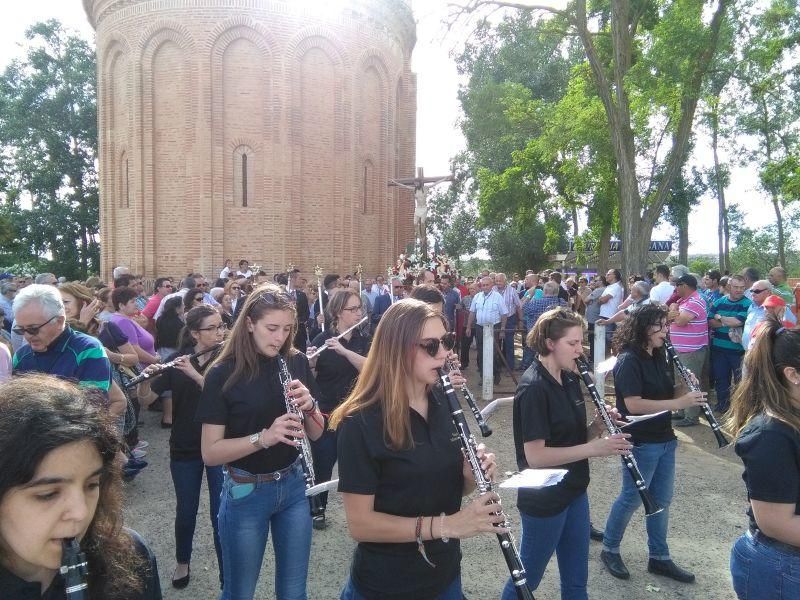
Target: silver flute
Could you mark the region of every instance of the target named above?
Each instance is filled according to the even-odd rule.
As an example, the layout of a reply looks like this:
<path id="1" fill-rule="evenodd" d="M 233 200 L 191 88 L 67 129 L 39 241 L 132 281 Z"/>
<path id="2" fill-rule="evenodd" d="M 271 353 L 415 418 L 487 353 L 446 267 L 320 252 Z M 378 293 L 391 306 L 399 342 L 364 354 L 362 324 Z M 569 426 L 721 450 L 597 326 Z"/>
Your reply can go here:
<path id="1" fill-rule="evenodd" d="M 303 411 L 295 404 L 291 389 L 292 377 L 290 373 L 285 359 L 278 354 L 279 374 L 280 381 L 283 388 L 285 402 L 287 414 L 292 414 L 298 416 L 303 429 L 305 421 Z M 315 485 L 315 477 L 313 459 L 309 441 L 306 435 L 301 436 L 303 437 L 293 438 L 299 445 L 299 453 L 305 482 L 305 486 L 307 490 L 311 488 Z M 314 516 L 322 512 L 318 496 L 313 496 L 310 501 L 311 505 L 311 514 Z"/>
<path id="2" fill-rule="evenodd" d="M 336 336 L 329 339 L 339 339 L 357 328 L 369 318 L 365 315 L 359 322 L 347 329 L 343 332 Z M 312 353 L 306 356 L 309 360 L 313 359 L 327 349 L 328 349 L 328 345 L 323 345 Z"/>

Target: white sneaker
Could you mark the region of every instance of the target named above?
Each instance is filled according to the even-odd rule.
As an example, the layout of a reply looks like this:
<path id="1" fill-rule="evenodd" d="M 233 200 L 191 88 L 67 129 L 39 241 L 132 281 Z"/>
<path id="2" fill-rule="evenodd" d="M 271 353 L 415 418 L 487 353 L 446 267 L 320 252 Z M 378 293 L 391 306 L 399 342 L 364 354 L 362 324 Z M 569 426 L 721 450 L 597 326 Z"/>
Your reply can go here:
<path id="1" fill-rule="evenodd" d="M 149 442 L 144 440 L 140 440 L 135 447 L 135 449 L 143 450 L 149 447 Z"/>
<path id="2" fill-rule="evenodd" d="M 134 448 L 131 452 L 131 456 L 136 459 L 140 459 L 147 455 L 147 451 L 138 448 Z"/>

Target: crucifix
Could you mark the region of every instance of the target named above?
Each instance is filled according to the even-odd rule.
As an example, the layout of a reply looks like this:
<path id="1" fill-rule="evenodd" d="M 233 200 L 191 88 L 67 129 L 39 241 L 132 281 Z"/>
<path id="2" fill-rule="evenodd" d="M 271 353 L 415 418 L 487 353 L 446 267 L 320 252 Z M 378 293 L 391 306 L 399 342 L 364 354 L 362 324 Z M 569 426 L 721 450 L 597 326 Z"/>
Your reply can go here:
<path id="1" fill-rule="evenodd" d="M 415 208 L 414 213 L 414 221 L 415 235 L 419 244 L 421 260 L 426 261 L 428 256 L 427 247 L 427 197 L 428 189 L 446 181 L 454 181 L 454 173 L 446 176 L 424 177 L 423 168 L 419 167 L 417 170 L 417 177 L 413 178 L 395 179 L 390 179 L 388 186 L 395 186 L 410 190 L 414 190 Z"/>

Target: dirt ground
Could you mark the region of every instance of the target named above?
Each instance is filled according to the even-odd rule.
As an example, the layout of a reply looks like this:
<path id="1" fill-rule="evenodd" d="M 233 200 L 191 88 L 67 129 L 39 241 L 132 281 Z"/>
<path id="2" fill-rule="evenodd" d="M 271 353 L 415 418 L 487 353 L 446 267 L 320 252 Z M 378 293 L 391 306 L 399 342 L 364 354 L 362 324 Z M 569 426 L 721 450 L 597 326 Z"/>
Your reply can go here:
<path id="1" fill-rule="evenodd" d="M 710 429 L 704 425 L 679 430 L 674 500 L 670 508 L 669 544 L 674 561 L 697 574 L 696 584 L 687 585 L 647 573 L 647 551 L 644 516 L 641 510 L 634 515 L 622 544 L 622 555 L 632 575 L 629 581 L 619 581 L 607 573 L 599 560 L 601 543 L 590 542 L 589 597 L 593 599 L 657 600 L 668 599 L 719 600 L 735 598 L 728 569 L 730 548 L 746 525 L 746 495 L 741 477 L 742 467 L 731 447 L 719 450 Z M 190 584 L 184 591 L 171 588 L 170 580 L 174 565 L 173 515 L 175 502 L 168 461 L 168 431 L 159 428 L 160 413 L 143 412 L 142 439 L 149 440 L 148 466 L 127 488 L 126 524 L 143 534 L 158 558 L 164 598 L 202 600 L 218 598 L 218 578 L 208 511 L 208 497 L 204 488 L 196 532 Z M 354 543 L 348 535 L 340 497 L 332 492 L 328 507 L 328 529 L 314 532 L 307 591 L 311 600 L 337 600 L 347 576 Z M 462 574 L 465 596 L 471 600 L 498 599 L 508 573 L 495 536 L 484 536 L 462 541 Z M 620 487 L 622 467 L 618 459 L 592 459 L 589 493 L 593 523 L 601 529 Z M 489 419 L 494 432 L 485 442 L 496 453 L 501 470 L 515 470 L 510 406 L 502 408 Z M 560 599 L 557 563 L 553 558 L 535 595 L 538 600 Z M 267 548 L 256 598 L 273 599 L 274 560 L 271 547 Z M 504 490 L 501 494 L 517 540 L 520 536 L 519 515 L 515 507 L 516 493 Z M 506 372 L 494 397 L 512 396 L 515 386 Z M 480 395 L 474 360 L 468 372 L 474 394 Z"/>

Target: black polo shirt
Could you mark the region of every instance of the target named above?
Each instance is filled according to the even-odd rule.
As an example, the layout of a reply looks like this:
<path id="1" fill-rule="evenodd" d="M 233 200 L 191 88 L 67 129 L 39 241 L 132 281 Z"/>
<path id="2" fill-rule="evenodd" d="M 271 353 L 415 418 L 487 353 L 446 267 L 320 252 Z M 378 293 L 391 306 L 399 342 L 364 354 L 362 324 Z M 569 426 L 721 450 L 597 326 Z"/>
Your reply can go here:
<path id="1" fill-rule="evenodd" d="M 653 356 L 640 349 L 626 348 L 619 355 L 613 371 L 617 410 L 623 415 L 632 414 L 625 405 L 624 397 L 638 396 L 650 400 L 666 400 L 674 398 L 674 387 L 669 377 L 664 356 L 660 350 L 655 350 Z M 663 443 L 676 439 L 672 426 L 670 412 L 659 417 L 650 419 L 624 428 L 625 433 L 631 433 L 631 440 L 633 444 L 650 443 Z"/>
<path id="2" fill-rule="evenodd" d="M 188 460 L 201 458 L 201 435 L 202 425 L 196 419 L 196 414 L 202 391 L 201 387 L 191 378 L 176 368 L 165 369 L 151 384 L 152 391 L 159 395 L 168 394 L 172 398 L 173 406 L 173 423 L 170 433 L 170 459 L 175 460 Z M 213 355 L 201 366 L 196 358 L 192 359 L 191 363 L 199 374 L 203 374 L 213 361 Z M 194 348 L 190 347 L 174 354 L 167 358 L 167 362 L 171 361 L 182 355 L 194 353 Z"/>
<path id="3" fill-rule="evenodd" d="M 449 515 L 460 510 L 464 483 L 461 447 L 443 393 L 439 389 L 429 393 L 428 422 L 414 410 L 410 410 L 410 423 L 414 446 L 406 450 L 393 450 L 385 444 L 382 408 L 379 402 L 345 419 L 338 428 L 339 492 L 374 495 L 374 511 L 406 517 Z M 356 589 L 368 599 L 434 599 L 440 595 L 459 573 L 461 555 L 459 541 L 453 538 L 447 543 L 437 540 L 425 542 L 426 554 L 437 567 L 431 568 L 421 556 L 415 543 L 359 543 L 354 554 L 351 576 Z"/>
<path id="4" fill-rule="evenodd" d="M 782 421 L 768 417 L 762 413 L 752 418 L 739 435 L 735 444 L 735 451 L 745 465 L 742 477 L 747 487 L 748 499 L 779 504 L 795 504 L 795 515 L 800 515 L 800 433 Z M 751 527 L 757 527 L 752 510 L 749 506 L 747 511 Z"/>
<path id="5" fill-rule="evenodd" d="M 536 440 L 545 440 L 546 447 L 569 447 L 587 443 L 587 432 L 585 402 L 577 375 L 567 371 L 561 371 L 562 384 L 558 383 L 536 357 L 530 368 L 525 371 L 516 392 L 513 406 L 513 429 L 517 463 L 520 470 L 529 468 L 524 450 L 524 443 Z M 589 469 L 588 458 L 578 461 L 553 467 L 567 469 L 568 473 L 557 485 L 539 489 L 519 488 L 517 506 L 521 512 L 538 517 L 550 517 L 562 512 L 573 500 L 585 492 L 589 483 Z"/>
<path id="6" fill-rule="evenodd" d="M 352 389 L 359 373 L 350 361 L 333 350 L 324 350 L 317 358 L 316 367 L 316 379 L 321 391 L 319 402 L 321 410 L 327 414 L 333 411 L 347 396 Z M 365 357 L 369 351 L 369 338 L 362 336 L 358 330 L 354 330 L 349 341 L 341 337 L 339 341 L 345 348 Z M 334 337 L 334 333 L 329 329 L 316 336 L 311 345 L 320 348 L 325 345 L 325 340 Z"/>
<path id="7" fill-rule="evenodd" d="M 285 397 L 280 381 L 277 357 L 269 358 L 259 354 L 258 360 L 259 370 L 248 378 L 248 373 L 223 391 L 223 386 L 234 371 L 233 361 L 216 364 L 207 371 L 196 418 L 200 423 L 225 425 L 225 439 L 245 437 L 270 427 L 276 418 L 286 413 Z M 229 464 L 234 467 L 253 473 L 270 473 L 291 465 L 298 458 L 298 448 L 281 443 L 266 449 L 262 449 Z M 293 378 L 298 379 L 309 389 L 316 399 L 320 395 L 305 355 L 297 352 L 288 359 L 288 368 Z"/>

